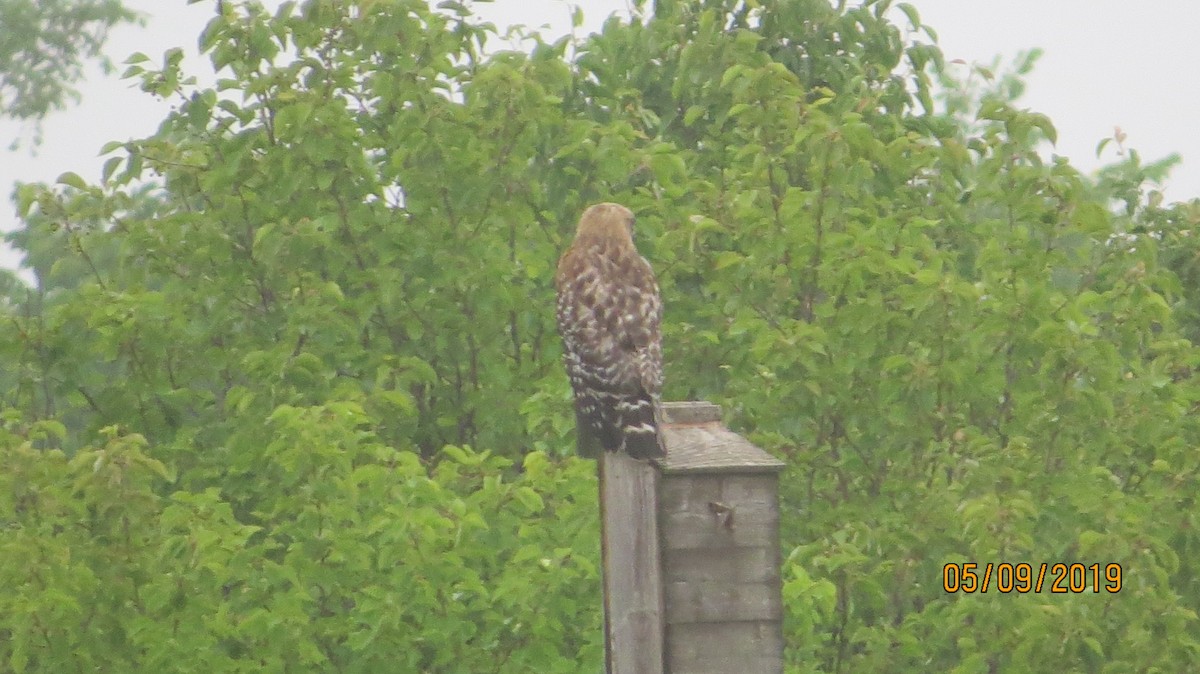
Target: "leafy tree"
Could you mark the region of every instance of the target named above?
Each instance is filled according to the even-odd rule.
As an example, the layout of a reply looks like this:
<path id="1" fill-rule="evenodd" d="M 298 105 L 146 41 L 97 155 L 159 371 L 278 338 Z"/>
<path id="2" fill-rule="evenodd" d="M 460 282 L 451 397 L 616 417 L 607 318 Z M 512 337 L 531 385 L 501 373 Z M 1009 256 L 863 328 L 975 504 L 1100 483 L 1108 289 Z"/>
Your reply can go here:
<path id="1" fill-rule="evenodd" d="M 1164 206 L 1151 189 L 1160 166 L 1121 162 L 1093 185 L 1066 162 L 1037 151 L 1056 134 L 1049 118 L 1016 106 L 1021 71 L 954 81 L 915 7 L 879 1 L 836 7 L 823 0 L 658 2 L 627 20 L 610 18 L 601 34 L 484 55 L 494 31 L 457 3 L 288 2 L 272 15 L 256 4 L 220 3 L 200 42 L 224 78 L 212 89 L 189 84 L 179 51 L 129 63 L 145 90 L 178 101 L 154 137 L 111 145 L 101 186 L 65 173 L 58 186 L 24 186 L 17 198 L 28 229 L 17 237 L 53 287 L 37 297 L 11 299 L 0 327 L 3 473 L 0 477 L 0 582 L 0 655 L 13 671 L 88 669 L 179 671 L 596 671 L 602 662 L 594 483 L 590 463 L 569 456 L 571 413 L 551 318 L 553 264 L 583 206 L 600 199 L 620 200 L 638 211 L 641 246 L 658 270 L 665 298 L 668 398 L 723 402 L 735 425 L 789 462 L 782 486 L 789 672 L 940 671 L 1180 671 L 1197 663 L 1199 587 L 1187 559 L 1196 549 L 1197 438 L 1189 229 L 1194 206 Z M 941 584 L 946 563 L 1121 563 L 1122 590 L 1066 594 L 946 593 Z"/>
<path id="2" fill-rule="evenodd" d="M 72 85 L 80 79 L 85 60 L 96 58 L 107 71 L 112 66 L 100 54 L 108 32 L 112 27 L 135 19 L 135 14 L 124 7 L 120 0 L 0 0 L 0 23 L 4 28 L 4 40 L 0 42 L 0 114 L 20 120 L 39 120 L 52 111 L 63 107 L 78 96 Z"/>

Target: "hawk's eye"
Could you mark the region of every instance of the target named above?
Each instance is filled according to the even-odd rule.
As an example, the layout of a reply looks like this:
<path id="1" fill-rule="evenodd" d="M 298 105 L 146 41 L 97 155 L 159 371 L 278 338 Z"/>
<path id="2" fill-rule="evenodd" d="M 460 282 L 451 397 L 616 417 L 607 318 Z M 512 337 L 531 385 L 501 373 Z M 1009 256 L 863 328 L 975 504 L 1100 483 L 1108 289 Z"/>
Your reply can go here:
<path id="1" fill-rule="evenodd" d="M 635 216 L 631 216 L 627 221 L 627 227 L 629 231 L 630 237 L 633 238 L 635 230 L 636 218 Z"/>

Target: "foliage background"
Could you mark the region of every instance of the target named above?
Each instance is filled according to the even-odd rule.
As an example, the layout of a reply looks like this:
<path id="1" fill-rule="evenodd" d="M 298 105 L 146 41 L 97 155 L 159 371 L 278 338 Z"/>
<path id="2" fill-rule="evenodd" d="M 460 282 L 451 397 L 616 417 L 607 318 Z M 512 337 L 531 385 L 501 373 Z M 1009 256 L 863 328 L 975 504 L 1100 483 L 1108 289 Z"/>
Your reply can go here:
<path id="1" fill-rule="evenodd" d="M 253 3 L 218 2 L 200 44 L 225 77 L 211 89 L 190 82 L 178 52 L 131 58 L 127 75 L 178 105 L 152 138 L 108 145 L 103 185 L 65 173 L 57 185 L 22 185 L 16 199 L 26 227 L 11 237 L 36 272 L 36 287 L 7 286 L 0 329 L 0 527 L 0 666 L 7 671 L 598 671 L 602 658 L 595 486 L 591 464 L 569 456 L 572 414 L 551 317 L 553 265 L 583 207 L 600 199 L 625 202 L 639 214 L 639 245 L 657 269 L 666 299 L 667 399 L 709 399 L 724 405 L 732 425 L 789 462 L 782 489 L 788 672 L 943 671 L 1181 671 L 1197 661 L 1196 407 L 1196 203 L 1164 205 L 1153 188 L 1171 162 L 1143 162 L 1133 150 L 1093 181 L 1042 149 L 1056 135 L 1051 120 L 1014 104 L 1034 54 L 1005 74 L 982 71 L 954 82 L 915 7 L 882 1 L 832 7 L 826 0 L 661 0 L 585 39 L 527 37 L 527 51 L 484 51 L 496 33 L 459 3 L 310 1 L 268 13 Z M 1125 582 L 1118 594 L 945 594 L 940 583 L 946 562 L 1120 562 Z"/>
<path id="2" fill-rule="evenodd" d="M 34 143 L 40 142 L 40 120 L 53 110 L 62 109 L 69 101 L 78 101 L 79 95 L 73 85 L 82 78 L 84 62 L 96 60 L 107 73 L 113 65 L 101 55 L 101 49 L 111 28 L 139 18 L 116 0 L 0 0 L 0 24 L 5 32 L 0 47 L 0 115 L 14 119 L 34 121 Z M 15 139 L 10 149 L 19 145 L 19 139 Z"/>

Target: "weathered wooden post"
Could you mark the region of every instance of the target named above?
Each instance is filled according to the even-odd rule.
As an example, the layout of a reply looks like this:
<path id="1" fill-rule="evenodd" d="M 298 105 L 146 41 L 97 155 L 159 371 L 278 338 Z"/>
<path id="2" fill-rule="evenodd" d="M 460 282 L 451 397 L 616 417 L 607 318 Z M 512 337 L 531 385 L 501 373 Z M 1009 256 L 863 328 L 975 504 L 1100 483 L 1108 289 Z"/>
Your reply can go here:
<path id="1" fill-rule="evenodd" d="M 660 468 L 608 452 L 601 459 L 600 480 L 608 673 L 613 674 L 779 674 L 783 669 L 782 611 L 779 537 L 778 474 L 784 464 L 721 425 L 719 406 L 703 402 L 665 403 L 664 408 L 667 455 Z"/>

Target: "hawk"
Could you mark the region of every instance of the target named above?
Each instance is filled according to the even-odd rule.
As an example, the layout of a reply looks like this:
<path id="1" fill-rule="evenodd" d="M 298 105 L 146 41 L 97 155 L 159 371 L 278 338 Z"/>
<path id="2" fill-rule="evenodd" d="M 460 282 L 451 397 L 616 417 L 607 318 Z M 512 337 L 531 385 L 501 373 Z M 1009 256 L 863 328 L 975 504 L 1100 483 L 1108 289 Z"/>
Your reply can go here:
<path id="1" fill-rule="evenodd" d="M 637 250 L 633 241 L 634 214 L 627 208 L 612 202 L 589 206 L 580 219 L 574 241 L 560 259 L 556 275 L 558 330 L 564 342 L 564 361 L 574 394 L 579 454 L 588 457 L 598 456 L 598 449 L 623 452 L 637 459 L 660 458 L 666 454 L 659 428 L 659 410 L 662 381 L 662 357 L 660 333 L 661 303 L 653 270 Z"/>

